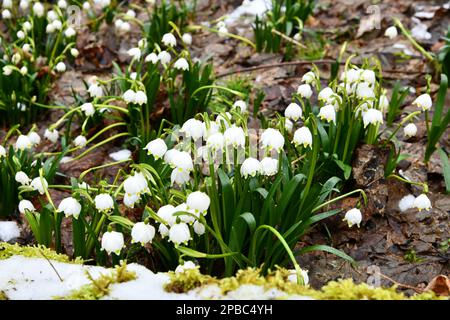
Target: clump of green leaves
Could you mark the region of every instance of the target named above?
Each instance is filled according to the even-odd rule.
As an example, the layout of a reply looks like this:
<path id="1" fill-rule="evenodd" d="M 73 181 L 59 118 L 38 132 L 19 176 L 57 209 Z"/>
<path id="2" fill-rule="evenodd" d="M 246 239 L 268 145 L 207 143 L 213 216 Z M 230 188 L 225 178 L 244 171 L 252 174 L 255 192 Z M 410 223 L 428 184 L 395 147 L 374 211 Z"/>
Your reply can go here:
<path id="1" fill-rule="evenodd" d="M 427 127 L 428 138 L 425 153 L 425 162 L 428 162 L 432 154 L 436 151 L 438 142 L 450 123 L 450 109 L 445 109 L 447 89 L 448 89 L 448 79 L 445 74 L 441 74 L 441 80 L 437 98 L 434 108 L 433 119 L 430 127 L 428 122 L 426 123 Z"/>
<path id="2" fill-rule="evenodd" d="M 189 13 L 193 9 L 188 6 L 185 1 L 179 1 L 178 4 L 172 1 L 168 4 L 166 0 L 162 0 L 160 4 L 156 1 L 151 12 L 149 11 L 150 20 L 143 25 L 143 31 L 146 37 L 148 44 L 148 48 L 150 52 L 154 50 L 156 45 L 160 42 L 164 34 L 171 32 L 172 28 L 170 22 L 176 25 L 182 32 L 186 25 L 187 25 Z"/>
<path id="3" fill-rule="evenodd" d="M 26 149 L 22 150 L 16 149 L 13 145 L 9 145 L 8 151 L 5 157 L 0 157 L 0 187 L 2 191 L 0 195 L 0 216 L 9 216 L 16 213 L 19 200 L 19 187 L 22 185 L 16 181 L 15 177 L 18 172 L 23 171 L 31 180 L 39 176 L 42 170 L 42 176 L 50 183 L 52 183 L 54 179 L 60 162 L 65 152 L 61 152 L 58 156 L 54 156 L 46 158 L 42 155 L 36 155 L 32 149 Z M 9 133 L 4 142 L 6 145 L 6 140 L 9 136 Z"/>
<path id="4" fill-rule="evenodd" d="M 64 61 L 72 54 L 78 51 L 73 51 L 76 41 L 76 31 L 68 22 L 68 13 L 57 6 L 53 5 L 47 7 L 49 13 L 51 8 L 51 14 L 39 16 L 33 13 L 25 14 L 16 13 L 9 19 L 4 21 L 7 28 L 4 40 L 0 37 L 0 88 L 0 124 L 4 125 L 27 124 L 34 122 L 42 109 L 52 107 L 44 105 L 48 102 L 48 94 L 52 86 L 52 82 L 58 73 L 65 71 L 66 67 Z"/>
<path id="5" fill-rule="evenodd" d="M 442 72 L 446 74 L 448 78 L 449 76 L 450 78 L 450 26 L 449 24 L 448 31 L 446 37 L 442 37 L 445 43 L 443 47 L 441 49 L 438 54 L 438 58 L 440 62 L 442 65 Z"/>

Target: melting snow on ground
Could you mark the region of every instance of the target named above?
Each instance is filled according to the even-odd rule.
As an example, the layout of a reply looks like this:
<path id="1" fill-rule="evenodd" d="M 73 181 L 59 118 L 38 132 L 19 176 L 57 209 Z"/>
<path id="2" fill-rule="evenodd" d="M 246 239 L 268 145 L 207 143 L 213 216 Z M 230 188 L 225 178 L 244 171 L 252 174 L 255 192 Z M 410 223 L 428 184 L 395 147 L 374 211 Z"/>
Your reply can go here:
<path id="1" fill-rule="evenodd" d="M 103 274 L 109 275 L 112 270 L 103 267 L 74 264 L 51 261 L 41 258 L 32 258 L 21 256 L 14 256 L 8 259 L 0 260 L 0 291 L 6 294 L 9 299 L 34 300 L 51 299 L 70 295 L 73 291 L 89 283 L 87 272 L 94 280 Z M 282 291 L 275 289 L 265 290 L 262 286 L 250 285 L 243 285 L 236 290 L 230 292 L 225 296 L 221 293 L 221 289 L 215 285 L 206 286 L 183 294 L 165 292 L 163 285 L 169 281 L 168 273 L 154 273 L 141 265 L 134 263 L 127 265 L 127 270 L 136 272 L 136 279 L 127 282 L 110 285 L 110 292 L 103 299 L 136 300 L 169 300 L 188 299 L 192 300 L 199 299 L 271 299 L 278 298 L 301 299 L 310 299 L 309 297 L 297 296 L 288 296 Z"/>
<path id="2" fill-rule="evenodd" d="M 272 0 L 254 0 L 252 1 L 248 0 L 244 0 L 241 6 L 238 7 L 226 17 L 225 22 L 228 25 L 233 23 L 240 19 L 243 16 L 248 16 L 253 17 L 257 16 L 261 17 L 266 12 L 272 8 Z"/>

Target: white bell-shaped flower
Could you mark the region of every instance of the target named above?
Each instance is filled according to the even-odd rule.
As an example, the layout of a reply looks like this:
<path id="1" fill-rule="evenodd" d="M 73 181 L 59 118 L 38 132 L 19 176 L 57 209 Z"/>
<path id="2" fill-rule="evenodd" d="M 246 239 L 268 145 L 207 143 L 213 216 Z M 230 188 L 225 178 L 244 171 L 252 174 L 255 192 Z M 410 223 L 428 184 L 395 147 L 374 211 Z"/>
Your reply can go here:
<path id="1" fill-rule="evenodd" d="M 209 196 L 205 193 L 198 191 L 197 191 L 190 193 L 186 200 L 186 204 L 188 209 L 190 210 L 194 210 L 195 213 L 200 213 L 205 214 L 207 211 L 210 205 L 210 200 Z"/>
<path id="2" fill-rule="evenodd" d="M 380 110 L 375 109 L 371 108 L 372 109 L 368 109 L 363 115 L 363 119 L 364 127 L 366 127 L 370 124 L 374 125 L 383 123 L 383 115 Z"/>
<path id="3" fill-rule="evenodd" d="M 44 14 L 44 10 L 45 12 L 44 6 L 39 2 L 35 2 L 32 8 L 33 13 L 38 17 L 42 17 Z"/>
<path id="4" fill-rule="evenodd" d="M 27 136 L 28 136 L 29 139 L 33 145 L 37 145 L 41 142 L 41 138 L 40 138 L 39 134 L 35 133 L 37 132 L 31 131 L 33 132 L 29 132 Z"/>
<path id="5" fill-rule="evenodd" d="M 74 140 L 74 144 L 76 147 L 80 147 L 80 148 L 84 147 L 87 143 L 87 140 L 85 136 L 81 135 L 77 136 Z"/>
<path id="6" fill-rule="evenodd" d="M 297 92 L 301 97 L 308 99 L 312 96 L 313 92 L 311 87 L 310 85 L 306 83 L 307 84 L 303 84 L 298 87 Z"/>
<path id="7" fill-rule="evenodd" d="M 1 158 L 6 156 L 6 150 L 1 144 L 0 147 L 0 160 Z"/>
<path id="8" fill-rule="evenodd" d="M 407 211 L 409 209 L 414 208 L 415 196 L 411 194 L 405 196 L 399 201 L 398 206 L 401 212 Z"/>
<path id="9" fill-rule="evenodd" d="M 302 110 L 300 106 L 298 104 L 294 103 L 290 103 L 287 108 L 286 108 L 284 113 L 285 117 L 294 120 L 292 121 L 296 121 L 299 120 L 302 116 Z"/>
<path id="10" fill-rule="evenodd" d="M 432 100 L 429 94 L 423 94 L 416 98 L 412 104 L 418 106 L 416 107 L 422 108 L 423 111 L 425 111 L 429 110 L 432 106 Z"/>
<path id="11" fill-rule="evenodd" d="M 58 139 L 59 135 L 59 132 L 55 129 L 52 130 L 46 129 L 44 135 L 44 137 L 53 143 L 56 143 Z"/>
<path id="12" fill-rule="evenodd" d="M 171 33 L 165 33 L 162 38 L 162 42 L 165 46 L 169 47 L 173 47 L 176 46 L 176 40 L 175 36 Z"/>
<path id="13" fill-rule="evenodd" d="M 103 95 L 103 90 L 97 83 L 93 83 L 89 86 L 88 91 L 89 95 L 93 98 L 98 97 L 102 97 Z"/>
<path id="14" fill-rule="evenodd" d="M 129 176 L 124 182 L 123 186 L 126 193 L 130 195 L 135 194 L 139 195 L 143 193 L 148 192 L 148 185 L 147 181 L 145 177 L 142 173 L 138 172 L 135 172 L 134 175 Z"/>
<path id="15" fill-rule="evenodd" d="M 144 149 L 145 150 L 147 150 L 148 155 L 153 155 L 154 159 L 159 159 L 163 157 L 167 151 L 167 146 L 164 140 L 160 138 L 156 138 L 158 139 L 153 140 L 148 143 Z"/>
<path id="16" fill-rule="evenodd" d="M 87 117 L 91 116 L 95 114 L 95 109 L 92 103 L 83 103 L 80 108 L 84 113 Z"/>
<path id="17" fill-rule="evenodd" d="M 384 35 L 389 38 L 392 39 L 396 38 L 398 36 L 398 32 L 396 27 L 394 26 L 390 26 L 392 27 L 387 28 L 385 31 Z"/>
<path id="18" fill-rule="evenodd" d="M 232 107 L 232 109 L 240 109 L 238 110 L 242 113 L 246 111 L 247 111 L 247 105 L 245 101 L 241 100 L 236 100 L 238 101 L 235 101 Z"/>
<path id="19" fill-rule="evenodd" d="M 133 209 L 136 203 L 139 202 L 140 198 L 138 194 L 131 194 L 125 193 L 124 197 L 123 198 L 123 202 L 126 207 L 131 208 Z"/>
<path id="20" fill-rule="evenodd" d="M 432 207 L 430 199 L 428 198 L 426 194 L 420 194 L 414 201 L 414 207 L 415 207 L 420 211 L 424 209 L 425 210 L 429 211 Z"/>
<path id="21" fill-rule="evenodd" d="M 31 180 L 25 172 L 21 171 L 20 171 L 15 174 L 15 181 L 21 184 L 22 185 L 29 185 L 31 181 Z"/>
<path id="22" fill-rule="evenodd" d="M 410 123 L 404 127 L 404 135 L 407 137 L 412 137 L 416 136 L 418 130 L 415 124 L 414 123 Z"/>
<path id="23" fill-rule="evenodd" d="M 173 206 L 169 204 L 170 205 L 161 206 L 157 212 L 157 216 L 164 220 L 169 226 L 172 226 L 176 221 L 176 216 L 174 216 L 175 211 L 176 213 L 176 208 Z"/>
<path id="24" fill-rule="evenodd" d="M 278 153 L 283 148 L 285 140 L 282 134 L 277 130 L 272 128 L 267 128 L 261 135 L 260 139 L 262 147 L 267 149 L 270 150 L 276 150 Z"/>
<path id="25" fill-rule="evenodd" d="M 177 245 L 182 244 L 187 244 L 188 241 L 191 240 L 191 236 L 189 228 L 187 224 L 185 223 L 177 223 L 179 224 L 175 224 L 170 228 L 169 233 L 169 240 L 173 242 L 173 243 Z"/>
<path id="26" fill-rule="evenodd" d="M 185 134 L 187 138 L 191 138 L 195 141 L 203 137 L 204 132 L 203 128 L 203 124 L 202 121 L 191 118 L 186 121 L 181 128 L 180 131 Z"/>
<path id="27" fill-rule="evenodd" d="M 148 100 L 147 95 L 144 91 L 138 90 L 135 94 L 134 102 L 139 105 L 142 106 L 140 105 L 146 104 Z"/>
<path id="28" fill-rule="evenodd" d="M 294 134 L 293 141 L 294 145 L 298 146 L 301 145 L 306 148 L 307 147 L 312 147 L 312 135 L 310 129 L 307 127 L 302 127 L 298 129 L 297 129 Z"/>
<path id="29" fill-rule="evenodd" d="M 108 231 L 103 234 L 101 241 L 101 249 L 105 251 L 109 254 L 114 253 L 119 256 L 121 250 L 124 246 L 124 239 L 123 234 L 115 231 Z"/>
<path id="30" fill-rule="evenodd" d="M 162 239 L 163 238 L 164 238 L 169 235 L 169 230 L 167 226 L 161 223 L 158 228 L 158 232 L 160 233 Z"/>
<path id="31" fill-rule="evenodd" d="M 334 94 L 335 94 L 333 90 L 329 87 L 326 87 L 320 91 L 318 95 L 318 99 L 325 102 Z"/>
<path id="32" fill-rule="evenodd" d="M 273 158 L 267 157 L 266 157 L 260 161 L 261 166 L 261 173 L 266 176 L 271 176 L 275 175 L 278 171 L 278 160 Z"/>
<path id="33" fill-rule="evenodd" d="M 204 225 L 197 220 L 197 221 L 194 222 L 193 226 L 194 232 L 198 235 L 202 235 L 204 234 L 206 229 Z"/>
<path id="34" fill-rule="evenodd" d="M 149 54 L 148 54 L 145 59 L 145 62 L 151 62 L 153 64 L 157 64 L 158 60 L 158 57 L 155 52 L 154 54 L 153 52 Z"/>
<path id="35" fill-rule="evenodd" d="M 361 72 L 360 77 L 361 80 L 364 81 L 369 84 L 372 85 L 374 84 L 376 80 L 376 76 L 374 71 L 366 69 Z"/>
<path id="36" fill-rule="evenodd" d="M 15 149 L 20 150 L 30 149 L 33 145 L 33 144 L 27 135 L 20 135 L 17 139 L 17 140 L 15 144 Z"/>
<path id="37" fill-rule="evenodd" d="M 189 65 L 188 61 L 184 58 L 179 58 L 174 64 L 174 68 L 178 70 L 182 70 L 185 71 L 189 70 Z"/>
<path id="38" fill-rule="evenodd" d="M 255 177 L 257 174 L 261 173 L 261 164 L 257 159 L 253 158 L 249 158 L 245 159 L 241 166 L 241 167 L 240 171 L 242 176 L 246 178 L 249 176 Z"/>
<path id="39" fill-rule="evenodd" d="M 190 46 L 192 43 L 192 35 L 188 33 L 186 33 L 182 35 L 182 39 L 183 43 L 187 46 Z"/>
<path id="40" fill-rule="evenodd" d="M 58 207 L 58 211 L 64 213 L 66 217 L 73 216 L 76 220 L 79 217 L 82 207 L 78 200 L 72 197 L 68 197 L 68 198 L 63 199 L 60 203 Z"/>
<path id="41" fill-rule="evenodd" d="M 135 101 L 135 96 L 136 94 L 134 90 L 130 89 L 127 89 L 122 96 L 123 100 L 127 103 L 134 103 Z"/>
<path id="42" fill-rule="evenodd" d="M 108 194 L 104 193 L 97 195 L 94 199 L 95 208 L 99 211 L 102 212 L 108 212 L 114 208 L 114 201 L 112 197 Z"/>
<path id="43" fill-rule="evenodd" d="M 240 127 L 233 126 L 229 128 L 224 132 L 225 145 L 229 146 L 233 146 L 233 148 L 245 147 L 245 140 L 246 140 L 244 132 L 242 128 Z"/>
<path id="44" fill-rule="evenodd" d="M 184 170 L 181 168 L 177 167 L 173 169 L 171 175 L 171 183 L 172 185 L 176 184 L 180 186 L 182 186 L 188 183 L 190 179 L 190 176 L 189 171 Z"/>
<path id="45" fill-rule="evenodd" d="M 316 76 L 314 72 L 312 71 L 310 71 L 303 75 L 301 81 L 307 83 L 305 84 L 310 84 L 316 81 Z"/>
<path id="46" fill-rule="evenodd" d="M 207 138 L 206 145 L 208 149 L 214 151 L 214 152 L 221 151 L 222 151 L 224 147 L 225 141 L 223 134 L 219 132 L 218 132 L 211 135 Z"/>
<path id="47" fill-rule="evenodd" d="M 128 55 L 134 59 L 139 60 L 141 56 L 141 52 L 140 48 L 136 47 L 132 48 L 130 48 L 127 52 Z"/>
<path id="48" fill-rule="evenodd" d="M 336 122 L 336 113 L 335 109 L 333 105 L 325 105 L 324 107 L 320 108 L 319 113 L 318 115 L 321 120 L 325 120 L 328 122 Z"/>
<path id="49" fill-rule="evenodd" d="M 48 183 L 44 177 L 36 177 L 38 178 L 35 178 L 31 181 L 30 186 L 34 189 L 32 190 L 38 191 L 42 196 L 45 192 L 45 191 L 48 187 Z"/>
<path id="50" fill-rule="evenodd" d="M 161 51 L 158 55 L 158 60 L 164 65 L 170 63 L 171 59 L 171 54 L 166 51 Z"/>
<path id="51" fill-rule="evenodd" d="M 348 211 L 347 211 L 343 220 L 347 222 L 349 227 L 351 227 L 356 224 L 359 227 L 362 220 L 362 214 L 360 210 L 356 208 L 354 208 Z"/>
<path id="52" fill-rule="evenodd" d="M 151 243 L 155 235 L 156 230 L 153 226 L 144 222 L 137 222 L 133 227 L 131 231 L 132 241 L 132 243 L 141 243 L 141 245 L 145 245 L 147 243 Z"/>
<path id="53" fill-rule="evenodd" d="M 27 210 L 28 211 L 31 212 L 35 212 L 36 210 L 34 206 L 31 202 L 32 201 L 26 200 L 21 200 L 18 207 L 21 214 L 25 214 Z"/>
<path id="54" fill-rule="evenodd" d="M 358 98 L 362 99 L 366 99 L 375 98 L 375 93 L 374 91 L 369 84 L 365 82 L 360 82 L 362 83 L 358 83 L 356 89 L 356 94 Z"/>

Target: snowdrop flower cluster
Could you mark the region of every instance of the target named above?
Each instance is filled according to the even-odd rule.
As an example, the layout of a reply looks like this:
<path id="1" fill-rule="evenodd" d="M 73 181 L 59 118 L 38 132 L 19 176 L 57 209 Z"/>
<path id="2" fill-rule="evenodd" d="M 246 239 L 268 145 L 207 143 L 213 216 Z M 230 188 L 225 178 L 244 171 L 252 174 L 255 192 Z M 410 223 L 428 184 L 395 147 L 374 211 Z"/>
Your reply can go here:
<path id="1" fill-rule="evenodd" d="M 158 231 L 163 239 L 168 236 L 168 239 L 176 245 L 181 244 L 185 244 L 193 238 L 189 226 L 191 225 L 196 234 L 201 235 L 205 233 L 205 227 L 198 219 L 202 216 L 206 215 L 210 205 L 210 197 L 204 193 L 199 191 L 196 191 L 189 194 L 186 200 L 186 203 L 182 203 L 176 207 L 169 205 L 161 206 L 157 213 L 158 217 L 162 219 L 165 222 L 160 224 Z M 185 214 L 187 213 L 192 215 Z"/>
<path id="2" fill-rule="evenodd" d="M 132 103 L 140 105 L 146 104 L 148 100 L 147 101 L 147 96 L 145 92 L 141 90 L 136 91 L 136 92 L 131 89 L 128 89 L 123 95 L 122 97 L 124 101 L 128 103 Z"/>
<path id="3" fill-rule="evenodd" d="M 134 174 L 125 179 L 124 184 L 123 183 L 125 194 L 124 199 L 124 203 L 127 207 L 134 208 L 135 203 L 139 201 L 142 195 L 149 192 L 148 184 L 146 179 L 142 173 L 135 172 Z"/>

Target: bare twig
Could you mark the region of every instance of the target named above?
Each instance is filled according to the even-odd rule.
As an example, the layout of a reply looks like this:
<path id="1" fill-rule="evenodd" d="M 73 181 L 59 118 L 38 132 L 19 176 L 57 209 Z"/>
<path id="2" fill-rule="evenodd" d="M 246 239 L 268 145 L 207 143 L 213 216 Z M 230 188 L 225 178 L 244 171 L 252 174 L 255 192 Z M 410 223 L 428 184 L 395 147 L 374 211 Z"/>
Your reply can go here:
<path id="1" fill-rule="evenodd" d="M 42 255 L 47 261 L 50 265 L 57 275 L 61 282 L 63 282 L 63 281 L 62 277 L 61 277 L 56 269 L 52 263 L 46 256 L 43 251 L 39 249 L 39 251 Z"/>
<path id="2" fill-rule="evenodd" d="M 281 63 L 268 64 L 234 70 L 228 71 L 217 75 L 216 78 L 219 78 L 234 74 L 241 73 L 245 73 L 263 69 L 267 69 L 285 66 L 307 65 L 310 64 L 330 64 L 335 62 L 335 60 L 328 59 L 324 59 L 322 60 L 311 60 L 297 61 L 279 62 Z"/>
<path id="3" fill-rule="evenodd" d="M 380 276 L 390 281 L 396 285 L 396 286 L 411 289 L 418 293 L 423 293 L 425 290 L 412 286 L 400 283 L 389 277 L 385 275 L 380 272 L 377 272 Z"/>

